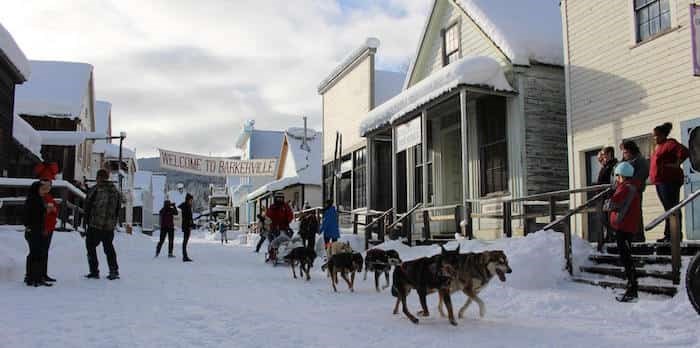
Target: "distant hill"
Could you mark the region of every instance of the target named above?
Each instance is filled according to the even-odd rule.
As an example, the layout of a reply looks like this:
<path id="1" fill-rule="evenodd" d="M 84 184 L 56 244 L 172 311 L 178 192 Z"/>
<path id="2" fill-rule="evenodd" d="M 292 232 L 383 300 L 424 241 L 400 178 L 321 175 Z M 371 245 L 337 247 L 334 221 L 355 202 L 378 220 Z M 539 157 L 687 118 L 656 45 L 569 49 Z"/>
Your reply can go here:
<path id="1" fill-rule="evenodd" d="M 191 193 L 194 197 L 194 202 L 195 210 L 198 211 L 207 208 L 209 189 L 209 184 L 222 185 L 226 184 L 224 178 L 204 176 L 190 174 L 166 169 L 161 169 L 159 157 L 141 158 L 137 160 L 139 170 L 167 173 L 167 183 L 166 190 L 168 191 L 176 189 L 177 183 L 184 183 L 186 192 Z"/>

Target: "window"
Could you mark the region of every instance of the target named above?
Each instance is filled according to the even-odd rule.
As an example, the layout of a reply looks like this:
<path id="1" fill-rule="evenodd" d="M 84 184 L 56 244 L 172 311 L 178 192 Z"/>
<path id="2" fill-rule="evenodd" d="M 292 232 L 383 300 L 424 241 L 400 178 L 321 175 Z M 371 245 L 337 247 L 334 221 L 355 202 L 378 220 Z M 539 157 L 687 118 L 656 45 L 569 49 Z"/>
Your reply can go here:
<path id="1" fill-rule="evenodd" d="M 354 196 L 353 207 L 355 209 L 365 207 L 367 206 L 367 197 L 366 168 L 366 161 L 367 150 L 365 148 L 353 152 L 353 159 L 354 163 L 353 170 L 353 190 Z"/>
<path id="2" fill-rule="evenodd" d="M 671 27 L 670 5 L 670 0 L 635 0 L 634 3 L 636 22 L 637 34 L 637 42 L 641 42 L 646 40 L 655 35 L 667 30 Z"/>
<path id="3" fill-rule="evenodd" d="M 654 149 L 655 145 L 652 133 L 647 134 L 631 138 L 623 139 L 623 141 L 634 141 L 640 149 L 640 154 L 645 158 L 649 159 Z M 617 148 L 620 152 L 619 158 L 623 157 L 622 156 L 621 149 Z"/>
<path id="4" fill-rule="evenodd" d="M 477 103 L 477 119 L 480 167 L 481 187 L 481 192 L 482 196 L 497 193 L 503 193 L 508 191 L 508 160 L 506 110 L 506 105 L 505 98 L 490 96 L 479 99 Z"/>
<path id="5" fill-rule="evenodd" d="M 414 204 L 423 203 L 423 165 L 422 146 L 423 145 L 419 144 L 413 147 L 414 151 L 415 164 L 414 173 Z"/>
<path id="6" fill-rule="evenodd" d="M 442 32 L 443 46 L 443 67 L 453 62 L 459 58 L 460 38 L 459 27 L 459 23 L 453 24 Z"/>
<path id="7" fill-rule="evenodd" d="M 323 165 L 323 193 L 324 201 L 333 199 L 333 195 L 331 191 L 331 188 L 333 180 L 333 163 L 331 162 Z"/>

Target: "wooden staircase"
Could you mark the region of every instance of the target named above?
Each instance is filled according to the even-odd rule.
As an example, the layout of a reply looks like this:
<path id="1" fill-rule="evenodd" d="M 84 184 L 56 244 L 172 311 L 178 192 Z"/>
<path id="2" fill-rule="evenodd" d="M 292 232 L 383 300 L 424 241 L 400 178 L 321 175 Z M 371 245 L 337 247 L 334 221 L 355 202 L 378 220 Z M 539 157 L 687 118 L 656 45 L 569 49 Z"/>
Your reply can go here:
<path id="1" fill-rule="evenodd" d="M 677 286 L 680 282 L 680 272 L 673 272 L 670 247 L 668 243 L 634 243 L 632 251 L 639 283 L 639 291 L 660 295 L 673 296 L 678 292 Z M 595 265 L 583 266 L 579 267 L 580 274 L 571 278 L 576 282 L 594 285 L 609 288 L 624 289 L 626 285 L 626 277 L 622 266 L 619 260 L 617 246 L 613 243 L 604 245 L 602 253 L 592 254 L 588 259 Z M 700 244 L 692 243 L 682 243 L 681 248 L 681 255 L 687 256 L 692 255 L 700 251 Z"/>

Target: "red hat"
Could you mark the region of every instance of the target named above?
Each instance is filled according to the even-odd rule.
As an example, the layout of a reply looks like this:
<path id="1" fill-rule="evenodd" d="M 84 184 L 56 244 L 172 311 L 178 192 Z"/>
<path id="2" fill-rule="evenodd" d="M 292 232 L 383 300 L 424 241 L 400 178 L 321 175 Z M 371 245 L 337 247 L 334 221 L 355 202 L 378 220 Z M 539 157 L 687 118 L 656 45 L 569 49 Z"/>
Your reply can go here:
<path id="1" fill-rule="evenodd" d="M 53 180 L 59 171 L 58 164 L 54 162 L 49 163 L 40 163 L 35 166 L 34 171 L 35 175 L 41 180 Z"/>

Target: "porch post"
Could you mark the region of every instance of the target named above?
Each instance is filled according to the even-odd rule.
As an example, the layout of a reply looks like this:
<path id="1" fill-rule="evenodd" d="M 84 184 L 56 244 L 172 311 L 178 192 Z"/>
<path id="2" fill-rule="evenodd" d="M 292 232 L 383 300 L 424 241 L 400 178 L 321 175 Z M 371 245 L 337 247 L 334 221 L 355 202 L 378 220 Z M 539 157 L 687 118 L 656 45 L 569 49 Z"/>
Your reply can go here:
<path id="1" fill-rule="evenodd" d="M 467 108 L 468 98 L 466 89 L 460 89 L 460 103 L 461 125 L 461 135 L 462 157 L 462 192 L 463 196 L 462 205 L 466 208 L 467 206 L 466 202 L 469 198 L 469 192 L 468 188 L 469 184 L 468 179 L 469 162 L 468 143 L 468 121 Z M 465 210 L 464 218 L 471 223 L 471 209 Z M 473 226 L 469 226 L 470 230 Z M 465 215 L 469 213 L 469 216 Z"/>
<path id="2" fill-rule="evenodd" d="M 366 175 L 365 183 L 366 193 L 366 205 L 367 211 L 373 208 L 374 204 L 373 205 L 372 189 L 373 177 L 372 173 L 373 161 L 373 155 L 374 148 L 372 139 L 369 137 L 367 137 L 366 153 L 366 157 L 365 159 L 366 163 L 365 167 Z"/>
<path id="3" fill-rule="evenodd" d="M 428 116 L 427 109 L 423 109 L 421 117 L 422 119 L 421 130 L 422 170 L 422 202 L 424 205 L 429 202 L 428 179 L 429 172 L 428 171 L 428 167 L 426 164 L 428 161 L 428 151 L 427 118 Z"/>
<path id="4" fill-rule="evenodd" d="M 397 196 L 397 184 L 396 179 L 397 173 L 396 148 L 397 148 L 396 141 L 396 129 L 391 125 L 392 140 L 391 138 L 392 144 L 392 152 L 391 150 L 392 157 L 391 162 L 392 160 L 392 206 L 394 209 L 392 215 L 396 217 L 397 201 L 398 197 Z"/>

